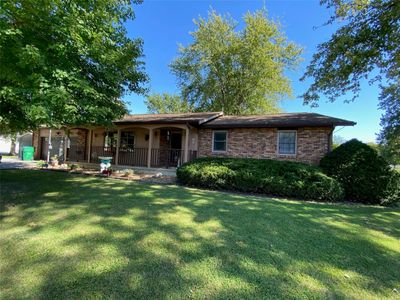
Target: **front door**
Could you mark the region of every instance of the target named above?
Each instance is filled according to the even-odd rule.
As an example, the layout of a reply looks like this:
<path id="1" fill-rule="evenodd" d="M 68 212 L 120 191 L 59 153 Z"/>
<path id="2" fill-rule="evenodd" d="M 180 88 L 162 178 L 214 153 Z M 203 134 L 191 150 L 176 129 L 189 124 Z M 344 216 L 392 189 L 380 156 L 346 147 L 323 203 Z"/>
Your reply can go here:
<path id="1" fill-rule="evenodd" d="M 170 138 L 170 149 L 168 166 L 171 166 L 176 167 L 180 165 L 182 161 L 181 162 L 182 154 L 182 134 L 178 132 L 172 132 Z"/>
<path id="2" fill-rule="evenodd" d="M 173 133 L 172 131 L 170 139 L 170 149 L 178 150 L 178 149 L 180 150 L 182 146 L 182 134 L 180 133 Z"/>

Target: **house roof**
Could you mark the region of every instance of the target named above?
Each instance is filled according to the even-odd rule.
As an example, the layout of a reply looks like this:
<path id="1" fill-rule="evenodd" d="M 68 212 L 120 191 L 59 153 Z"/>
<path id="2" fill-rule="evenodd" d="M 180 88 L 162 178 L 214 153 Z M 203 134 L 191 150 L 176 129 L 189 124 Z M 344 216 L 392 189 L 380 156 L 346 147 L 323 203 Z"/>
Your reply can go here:
<path id="1" fill-rule="evenodd" d="M 189 113 L 167 114 L 140 114 L 126 115 L 120 120 L 112 122 L 119 125 L 130 124 L 189 124 L 194 126 L 198 126 L 204 123 L 212 120 L 223 115 L 223 112 L 203 112 L 201 113 Z"/>
<path id="2" fill-rule="evenodd" d="M 227 128 L 250 127 L 276 127 L 280 128 L 297 127 L 341 126 L 352 126 L 356 124 L 355 122 L 314 113 L 283 113 L 279 114 L 254 115 L 246 116 L 222 116 L 202 125 L 203 128 Z"/>
<path id="3" fill-rule="evenodd" d="M 290 113 L 270 114 L 260 115 L 238 116 L 224 116 L 222 112 L 204 112 L 202 113 L 189 113 L 167 114 L 142 114 L 126 115 L 120 120 L 114 121 L 116 125 L 135 124 L 189 124 L 193 126 L 204 128 L 218 128 L 269 127 L 287 128 L 294 127 L 347 126 L 352 126 L 356 124 L 355 122 L 314 113 Z"/>

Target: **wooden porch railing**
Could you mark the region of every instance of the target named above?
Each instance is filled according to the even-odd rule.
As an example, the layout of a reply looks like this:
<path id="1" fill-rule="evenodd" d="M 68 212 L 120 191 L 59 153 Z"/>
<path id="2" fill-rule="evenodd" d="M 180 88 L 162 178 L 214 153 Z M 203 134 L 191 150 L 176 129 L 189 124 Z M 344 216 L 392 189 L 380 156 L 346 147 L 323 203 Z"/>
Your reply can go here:
<path id="1" fill-rule="evenodd" d="M 151 149 L 151 167 L 158 167 L 162 168 L 177 167 L 183 164 L 184 160 L 184 150 L 180 149 Z M 136 148 L 132 149 L 120 149 L 118 155 L 118 165 L 135 166 L 139 166 L 143 167 L 147 166 L 148 158 L 148 148 Z M 97 146 L 91 147 L 90 162 L 93 163 L 100 163 L 98 156 L 108 156 L 113 158 L 112 163 L 114 166 L 116 163 L 116 148 Z M 85 147 L 80 147 L 76 146 L 68 149 L 68 160 L 80 162 L 87 161 L 85 150 Z M 188 154 L 188 160 L 191 161 L 197 157 L 197 151 L 190 150 Z"/>
<path id="2" fill-rule="evenodd" d="M 112 163 L 113 164 L 115 164 L 115 159 L 116 149 L 111 147 L 94 146 L 94 148 L 92 145 L 91 149 L 90 162 L 93 163 L 98 163 L 101 161 L 97 158 L 101 156 L 111 157 L 113 158 Z"/>
<path id="3" fill-rule="evenodd" d="M 133 148 L 135 149 L 130 149 L 122 150 L 122 148 L 119 152 L 118 159 L 118 164 L 121 165 L 143 166 L 147 166 L 148 150 L 147 148 Z"/>

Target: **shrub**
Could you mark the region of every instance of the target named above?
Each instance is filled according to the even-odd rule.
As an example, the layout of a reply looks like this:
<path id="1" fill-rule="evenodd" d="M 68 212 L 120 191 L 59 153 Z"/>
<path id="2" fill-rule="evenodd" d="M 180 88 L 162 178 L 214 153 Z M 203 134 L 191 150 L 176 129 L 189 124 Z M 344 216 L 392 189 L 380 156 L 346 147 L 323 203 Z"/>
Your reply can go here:
<path id="1" fill-rule="evenodd" d="M 214 189 L 221 189 L 238 191 L 271 194 L 279 196 L 293 197 L 314 200 L 337 201 L 343 199 L 343 191 L 339 183 L 334 179 L 324 174 L 320 168 L 300 163 L 269 160 L 265 159 L 247 159 L 225 158 L 200 158 L 185 164 L 177 169 L 177 176 L 180 182 L 186 185 Z"/>
<path id="2" fill-rule="evenodd" d="M 383 198 L 381 202 L 382 205 L 390 206 L 399 205 L 400 203 L 400 172 L 398 172 L 394 171 L 392 174 Z"/>
<path id="3" fill-rule="evenodd" d="M 39 168 L 47 168 L 48 166 L 47 162 L 42 160 L 40 160 L 36 162 L 36 166 Z"/>
<path id="4" fill-rule="evenodd" d="M 75 164 L 73 163 L 69 165 L 70 170 L 72 171 L 77 170 L 82 168 L 79 164 Z"/>
<path id="5" fill-rule="evenodd" d="M 325 156 L 321 161 L 320 165 L 327 175 L 337 179 L 342 185 L 345 191 L 346 199 L 364 203 L 380 204 L 385 196 L 388 187 L 393 173 L 388 164 L 373 148 L 355 139 L 353 139 L 341 145 Z"/>
<path id="6" fill-rule="evenodd" d="M 125 169 L 119 172 L 123 174 L 123 177 L 130 177 L 134 175 L 134 170 L 132 169 Z"/>

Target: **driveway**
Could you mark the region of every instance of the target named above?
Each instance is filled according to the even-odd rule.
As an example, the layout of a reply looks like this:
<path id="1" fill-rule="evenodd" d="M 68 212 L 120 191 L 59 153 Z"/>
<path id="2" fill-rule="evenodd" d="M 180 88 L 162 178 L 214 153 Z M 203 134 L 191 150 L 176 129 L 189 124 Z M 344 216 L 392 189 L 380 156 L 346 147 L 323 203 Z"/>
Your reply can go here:
<path id="1" fill-rule="evenodd" d="M 3 157 L 0 164 L 0 169 L 28 169 L 32 168 L 36 166 L 36 162 L 34 161 L 23 161 L 19 159 L 13 158 L 5 158 Z"/>

